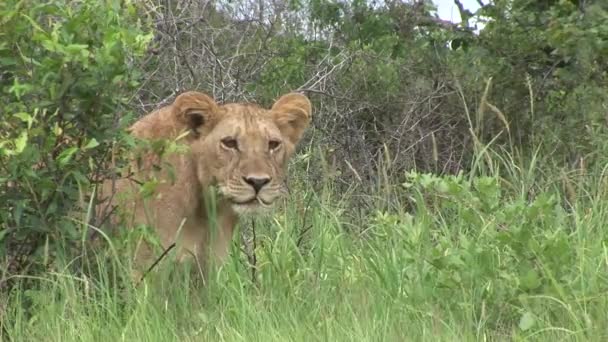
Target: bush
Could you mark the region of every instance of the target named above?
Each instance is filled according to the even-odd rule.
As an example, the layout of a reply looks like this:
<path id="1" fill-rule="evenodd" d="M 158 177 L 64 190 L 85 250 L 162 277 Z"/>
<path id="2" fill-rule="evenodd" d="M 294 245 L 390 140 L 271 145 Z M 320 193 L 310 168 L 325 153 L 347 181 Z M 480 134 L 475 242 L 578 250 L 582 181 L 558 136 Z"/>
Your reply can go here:
<path id="1" fill-rule="evenodd" d="M 141 75 L 136 67 L 151 37 L 134 4 L 117 0 L 93 1 L 71 1 L 53 0 L 48 2 L 7 0 L 0 5 L 0 82 L 2 117 L 0 124 L 0 239 L 0 257 L 7 263 L 1 267 L 10 273 L 21 272 L 27 267 L 51 263 L 49 246 L 64 241 L 73 241 L 81 237 L 87 222 L 78 222 L 71 212 L 86 203 L 90 185 L 103 176 L 104 166 L 112 146 L 117 142 L 117 134 L 129 118 L 125 105 L 136 88 Z"/>

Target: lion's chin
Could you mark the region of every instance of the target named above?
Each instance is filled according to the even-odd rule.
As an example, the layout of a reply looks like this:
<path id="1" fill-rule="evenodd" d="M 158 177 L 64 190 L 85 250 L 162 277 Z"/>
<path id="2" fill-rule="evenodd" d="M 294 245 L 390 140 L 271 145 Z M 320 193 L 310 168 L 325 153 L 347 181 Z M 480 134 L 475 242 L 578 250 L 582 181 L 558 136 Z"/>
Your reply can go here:
<path id="1" fill-rule="evenodd" d="M 240 202 L 235 201 L 231 201 L 231 205 L 234 211 L 238 214 L 257 214 L 262 213 L 268 210 L 272 207 L 272 203 L 269 203 L 264 201 L 258 197 L 250 199 L 252 200 Z"/>

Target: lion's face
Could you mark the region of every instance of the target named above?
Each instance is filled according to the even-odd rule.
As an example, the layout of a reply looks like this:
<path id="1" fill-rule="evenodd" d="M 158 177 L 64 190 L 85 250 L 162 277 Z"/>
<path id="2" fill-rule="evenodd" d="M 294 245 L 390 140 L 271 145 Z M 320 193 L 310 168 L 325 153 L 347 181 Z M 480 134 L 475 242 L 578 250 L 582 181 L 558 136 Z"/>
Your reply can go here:
<path id="1" fill-rule="evenodd" d="M 191 129 L 191 155 L 194 160 L 199 182 L 205 188 L 210 185 L 216 186 L 221 196 L 231 203 L 234 210 L 241 213 L 269 207 L 287 191 L 285 180 L 285 166 L 310 121 L 311 107 L 310 102 L 305 96 L 297 94 L 288 94 L 279 99 L 270 110 L 251 104 L 234 104 L 218 105 L 209 97 L 201 93 L 189 92 L 179 96 L 173 105 L 177 115 Z"/>

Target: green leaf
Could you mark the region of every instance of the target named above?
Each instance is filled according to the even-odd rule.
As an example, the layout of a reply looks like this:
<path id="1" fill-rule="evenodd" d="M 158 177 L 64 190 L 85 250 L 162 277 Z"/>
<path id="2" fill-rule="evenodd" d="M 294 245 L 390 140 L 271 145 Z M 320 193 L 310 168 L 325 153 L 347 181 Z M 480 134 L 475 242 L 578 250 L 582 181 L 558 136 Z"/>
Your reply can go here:
<path id="1" fill-rule="evenodd" d="M 530 268 L 523 274 L 520 278 L 521 285 L 524 289 L 531 290 L 538 288 L 541 284 L 541 280 L 536 271 Z"/>
<path id="2" fill-rule="evenodd" d="M 5 237 L 10 230 L 8 229 L 2 229 L 4 230 L 0 230 L 0 242 L 2 242 Z"/>
<path id="3" fill-rule="evenodd" d="M 15 146 L 15 150 L 13 151 L 17 154 L 18 154 L 22 153 L 25 148 L 27 144 L 28 139 L 28 135 L 27 131 L 22 131 L 18 138 L 14 140 Z"/>
<path id="4" fill-rule="evenodd" d="M 98 141 L 94 138 L 91 138 L 88 143 L 83 147 L 83 150 L 86 150 L 94 148 L 98 146 L 100 146 L 99 145 Z"/>
<path id="5" fill-rule="evenodd" d="M 7 149 L 3 147 L 9 143 L 9 141 L 0 141 L 0 156 L 5 155 L 12 155 L 12 151 L 8 149 Z"/>
<path id="6" fill-rule="evenodd" d="M 28 122 L 33 118 L 28 113 L 24 112 L 20 112 L 15 114 L 14 115 L 14 116 L 20 119 L 24 122 Z"/>
<path id="7" fill-rule="evenodd" d="M 60 166 L 64 166 L 71 161 L 72 158 L 74 154 L 78 151 L 78 147 L 70 147 L 62 152 L 58 157 L 57 159 Z"/>
<path id="8" fill-rule="evenodd" d="M 140 188 L 140 192 L 142 196 L 146 198 L 154 194 L 158 185 L 158 181 L 154 179 L 153 179 L 144 183 Z"/>
<path id="9" fill-rule="evenodd" d="M 534 316 L 531 312 L 526 312 L 521 316 L 518 327 L 523 331 L 526 331 L 533 327 L 535 323 L 536 320 Z"/>
<path id="10" fill-rule="evenodd" d="M 47 39 L 41 41 L 41 45 L 47 50 L 51 52 L 55 52 L 58 48 L 58 44 L 56 44 L 53 40 Z"/>
<path id="11" fill-rule="evenodd" d="M 14 58 L 4 57 L 0 57 L 0 65 L 7 67 L 7 66 L 11 66 L 11 67 L 17 64 L 17 60 Z"/>
<path id="12" fill-rule="evenodd" d="M 84 44 L 70 44 L 65 47 L 66 52 L 67 52 L 74 55 L 81 54 L 84 50 L 84 55 L 88 56 L 88 45 Z"/>
<path id="13" fill-rule="evenodd" d="M 28 129 L 31 129 L 32 125 L 34 121 L 34 117 L 28 113 L 24 112 L 20 112 L 13 115 L 16 117 L 20 119 L 22 121 L 26 123 L 27 123 Z"/>

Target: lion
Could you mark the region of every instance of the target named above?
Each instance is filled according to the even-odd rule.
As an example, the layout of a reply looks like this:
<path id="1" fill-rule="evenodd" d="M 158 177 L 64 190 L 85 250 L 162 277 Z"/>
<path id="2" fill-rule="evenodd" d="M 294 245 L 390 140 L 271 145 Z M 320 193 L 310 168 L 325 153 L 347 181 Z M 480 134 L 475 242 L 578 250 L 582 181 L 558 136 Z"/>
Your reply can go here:
<path id="1" fill-rule="evenodd" d="M 129 128 L 130 135 L 144 140 L 177 139 L 187 147 L 187 151 L 168 153 L 161 164 L 152 153 L 147 153 L 139 163 L 132 161 L 134 172 L 131 177 L 104 181 L 99 194 L 100 201 L 105 199 L 109 205 L 118 207 L 122 213 L 128 214 L 122 224 L 128 227 L 143 225 L 152 227 L 163 249 L 168 249 L 175 243 L 177 261 L 194 260 L 202 275 L 210 262 L 220 265 L 227 259 L 234 230 L 240 216 L 245 213 L 258 213 L 273 206 L 287 192 L 286 179 L 286 165 L 311 120 L 312 105 L 307 97 L 298 93 L 289 93 L 280 97 L 269 110 L 251 103 L 218 104 L 209 96 L 200 92 L 190 91 L 177 96 L 173 103 L 150 113 L 140 119 Z M 148 243 L 143 242 L 136 248 L 134 277 L 141 277 L 143 267 L 149 267 L 157 257 Z M 141 194 L 139 185 L 154 174 L 158 181 L 152 196 L 146 198 Z M 112 213 L 110 221 L 116 224 L 121 216 L 117 213 Z M 215 218 L 207 211 L 210 206 L 215 206 Z"/>

